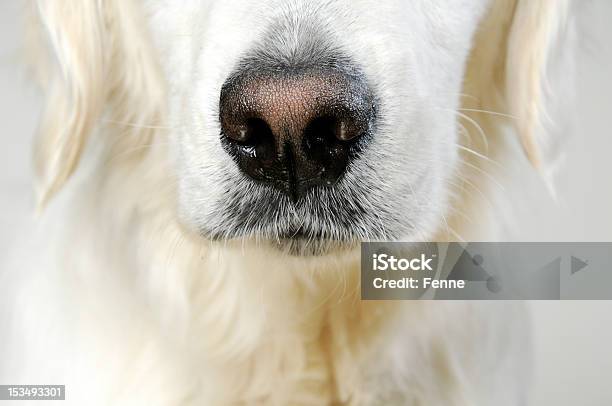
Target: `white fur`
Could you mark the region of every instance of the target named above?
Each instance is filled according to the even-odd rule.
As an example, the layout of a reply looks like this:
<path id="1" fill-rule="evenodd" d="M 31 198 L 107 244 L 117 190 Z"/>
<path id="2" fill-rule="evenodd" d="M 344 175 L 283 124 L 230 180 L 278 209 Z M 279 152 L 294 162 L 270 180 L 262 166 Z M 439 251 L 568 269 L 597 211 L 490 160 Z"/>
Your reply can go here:
<path id="1" fill-rule="evenodd" d="M 355 218 L 354 237 L 438 241 L 473 236 L 465 218 L 481 209 L 481 195 L 459 186 L 471 183 L 488 194 L 482 172 L 489 169 L 484 155 L 499 157 L 507 145 L 502 124 L 483 111 L 507 112 L 531 160 L 538 166 L 542 74 L 548 50 L 564 16 L 566 2 L 539 0 L 419 0 L 407 1 L 335 0 L 223 0 L 113 0 L 53 1 L 32 2 L 31 47 L 50 98 L 35 156 L 42 213 L 33 241 L 25 247 L 1 281 L 0 318 L 0 383 L 65 383 L 71 404 L 130 405 L 311 404 L 518 405 L 525 400 L 527 330 L 520 304 L 448 302 L 366 302 L 359 299 L 358 251 L 352 242 L 319 256 L 290 256 L 275 245 L 278 230 L 297 218 L 344 240 L 346 232 L 312 214 L 288 211 L 267 229 L 249 229 L 242 237 L 214 243 L 198 235 L 202 229 L 230 229 L 232 220 L 226 214 L 225 190 L 247 190 L 256 195 L 262 190 L 243 177 L 219 144 L 218 99 L 221 87 L 239 59 L 276 23 L 283 27 L 274 52 L 289 54 L 315 32 L 348 54 L 361 67 L 379 97 L 384 121 L 363 157 L 351 166 L 344 182 L 369 210 L 362 218 Z M 462 137 L 461 112 L 464 126 L 480 125 L 486 140 L 473 130 L 470 143 Z"/>

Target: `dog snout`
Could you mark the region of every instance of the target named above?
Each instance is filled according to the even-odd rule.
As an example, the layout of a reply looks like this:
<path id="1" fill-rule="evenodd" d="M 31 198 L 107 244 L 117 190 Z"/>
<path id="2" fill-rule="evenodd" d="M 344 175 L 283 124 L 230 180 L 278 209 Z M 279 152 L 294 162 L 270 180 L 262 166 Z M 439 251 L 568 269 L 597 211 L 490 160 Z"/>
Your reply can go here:
<path id="1" fill-rule="evenodd" d="M 370 91 L 362 77 L 328 69 L 308 69 L 293 71 L 279 70 L 267 72 L 244 72 L 229 79 L 222 88 L 220 103 L 220 117 L 223 143 L 234 158 L 242 172 L 254 180 L 273 186 L 295 201 L 304 196 L 307 191 L 315 187 L 331 187 L 341 178 L 350 162 L 366 144 L 373 125 L 375 105 Z"/>

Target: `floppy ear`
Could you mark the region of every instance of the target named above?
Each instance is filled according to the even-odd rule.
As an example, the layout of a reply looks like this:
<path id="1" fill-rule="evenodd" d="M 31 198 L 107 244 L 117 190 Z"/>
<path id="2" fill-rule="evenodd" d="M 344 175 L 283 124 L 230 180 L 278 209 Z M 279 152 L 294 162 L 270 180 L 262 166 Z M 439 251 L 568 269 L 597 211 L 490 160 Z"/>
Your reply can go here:
<path id="1" fill-rule="evenodd" d="M 517 117 L 516 128 L 524 149 L 529 159 L 536 168 L 540 167 L 541 163 L 538 137 L 544 137 L 543 118 L 545 114 L 545 89 L 549 57 L 565 23 L 569 4 L 567 0 L 520 0 L 516 7 L 508 40 L 508 54 L 506 62 L 506 96 L 510 115 Z"/>
<path id="2" fill-rule="evenodd" d="M 44 206 L 53 195 L 57 193 L 74 172 L 89 137 L 95 132 L 100 132 L 101 115 L 120 122 L 152 125 L 159 115 L 162 101 L 159 74 L 143 29 L 147 25 L 140 21 L 131 0 L 63 0 L 59 1 L 35 0 L 32 10 L 32 30 L 29 46 L 35 57 L 34 63 L 46 93 L 46 105 L 34 154 L 35 171 L 37 178 L 37 194 L 40 207 Z M 139 110 L 129 109 L 125 106 L 137 106 Z"/>
<path id="3" fill-rule="evenodd" d="M 474 50 L 469 63 L 466 78 L 466 93 L 474 96 L 478 101 L 477 109 L 503 113 L 511 117 L 511 121 L 528 158 L 536 168 L 541 169 L 541 148 L 546 145 L 544 124 L 546 79 L 549 58 L 565 26 L 569 4 L 569 0 L 494 0 L 490 10 L 475 38 Z M 481 120 L 491 120 L 481 116 Z"/>

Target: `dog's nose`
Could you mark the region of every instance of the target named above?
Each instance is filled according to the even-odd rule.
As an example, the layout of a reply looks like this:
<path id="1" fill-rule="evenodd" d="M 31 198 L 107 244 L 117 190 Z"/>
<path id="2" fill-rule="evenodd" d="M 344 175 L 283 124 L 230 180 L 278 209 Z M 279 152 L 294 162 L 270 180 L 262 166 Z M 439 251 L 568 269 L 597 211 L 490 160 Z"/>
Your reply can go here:
<path id="1" fill-rule="evenodd" d="M 315 186 L 331 186 L 337 182 L 345 171 L 350 161 L 364 148 L 372 128 L 375 112 L 375 103 L 367 85 L 361 76 L 348 74 L 334 70 L 317 69 L 301 71 L 279 71 L 239 74 L 229 79 L 222 88 L 220 103 L 220 116 L 223 143 L 237 162 L 241 170 L 252 179 L 272 185 L 287 194 L 294 202 Z"/>

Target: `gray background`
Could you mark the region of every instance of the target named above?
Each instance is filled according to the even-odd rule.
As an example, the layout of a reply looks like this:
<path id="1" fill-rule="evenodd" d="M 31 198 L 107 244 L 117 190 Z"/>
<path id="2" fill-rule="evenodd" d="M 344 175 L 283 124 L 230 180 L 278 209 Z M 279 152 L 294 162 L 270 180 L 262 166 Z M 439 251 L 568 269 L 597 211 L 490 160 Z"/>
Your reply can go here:
<path id="1" fill-rule="evenodd" d="M 516 228 L 513 239 L 527 241 L 612 241 L 612 139 L 609 124 L 612 113 L 612 48 L 609 44 L 612 38 L 612 1 L 604 0 L 587 1 L 575 0 L 580 50 L 576 59 L 576 79 L 578 91 L 575 100 L 569 100 L 565 115 L 572 117 L 573 127 L 564 131 L 566 160 L 558 175 L 556 203 L 546 192 L 543 183 L 536 179 L 516 185 L 505 185 L 508 198 L 517 206 L 512 215 Z M 534 405 L 566 405 L 597 406 L 612 405 L 612 302 L 585 302 L 535 302 L 530 304 L 533 316 L 535 356 Z M 15 0 L 3 0 L 0 4 L 0 191 L 0 250 L 8 249 L 22 221 L 33 213 L 30 180 L 30 148 L 41 105 L 37 92 L 31 87 L 19 65 L 18 49 L 21 27 L 19 13 L 22 2 Z"/>

